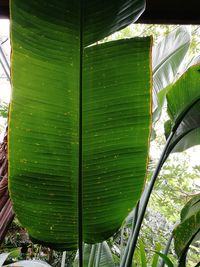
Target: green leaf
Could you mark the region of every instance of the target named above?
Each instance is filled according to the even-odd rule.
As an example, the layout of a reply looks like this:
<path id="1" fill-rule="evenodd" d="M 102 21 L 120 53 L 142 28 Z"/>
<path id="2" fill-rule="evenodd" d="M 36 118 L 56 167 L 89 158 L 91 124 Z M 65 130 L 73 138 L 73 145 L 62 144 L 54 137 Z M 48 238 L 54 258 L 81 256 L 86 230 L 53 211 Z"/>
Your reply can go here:
<path id="1" fill-rule="evenodd" d="M 153 258 L 152 265 L 151 267 L 157 267 L 158 261 L 159 259 L 159 255 L 156 253 L 155 253 Z M 155 249 L 157 252 L 160 252 L 161 248 L 161 244 L 159 243 L 157 243 Z"/>
<path id="2" fill-rule="evenodd" d="M 168 111 L 170 116 L 176 124 L 177 121 L 178 122 L 189 108 L 189 107 L 193 107 L 192 104 L 196 103 L 199 99 L 200 93 L 198 89 L 200 77 L 200 65 L 194 65 L 187 70 L 187 72 L 182 75 L 177 82 L 168 88 L 167 96 L 168 104 Z"/>
<path id="3" fill-rule="evenodd" d="M 187 219 L 192 215 L 199 211 L 200 207 L 200 194 L 199 194 L 195 196 L 191 199 L 187 203 L 181 211 L 181 221 L 183 221 Z"/>
<path id="4" fill-rule="evenodd" d="M 172 128 L 173 124 L 172 126 L 172 121 L 171 120 L 167 120 L 164 124 L 164 128 L 165 136 L 166 140 L 167 140 L 171 132 Z"/>
<path id="5" fill-rule="evenodd" d="M 170 267 L 174 267 L 173 263 L 172 262 L 169 258 L 169 257 L 162 253 L 157 251 L 154 252 L 159 255 L 164 261 L 167 266 Z"/>
<path id="6" fill-rule="evenodd" d="M 34 42 L 35 44 L 36 39 L 34 39 L 36 32 L 37 34 L 37 41 L 40 41 L 40 45 L 42 46 L 50 41 L 51 45 L 55 45 L 55 49 L 57 48 L 61 53 L 65 41 L 80 42 L 80 36 L 82 35 L 84 43 L 84 46 L 94 43 L 115 32 L 127 26 L 137 20 L 144 10 L 145 6 L 145 0 L 121 0 L 109 1 L 103 0 L 83 1 L 79 0 L 69 1 L 63 0 L 58 2 L 54 0 L 44 1 L 40 0 L 32 1 L 11 0 L 11 19 L 17 22 L 12 27 L 15 32 L 18 36 L 18 41 L 23 48 L 24 42 Z M 46 50 L 46 53 L 50 53 L 53 51 L 50 48 Z M 51 36 L 52 40 L 48 40 Z M 63 42 L 62 46 L 58 46 Z"/>
<path id="7" fill-rule="evenodd" d="M 147 267 L 147 262 L 145 253 L 145 249 L 144 245 L 142 241 L 140 241 L 140 255 L 141 263 L 141 267 Z"/>
<path id="8" fill-rule="evenodd" d="M 181 76 L 177 82 L 170 86 L 168 88 L 167 98 L 168 112 L 171 118 L 172 123 L 176 130 L 172 140 L 171 141 L 169 150 L 175 152 L 182 151 L 185 149 L 198 144 L 200 139 L 198 138 L 199 134 L 200 122 L 200 93 L 199 89 L 200 81 L 200 65 L 194 65 L 188 69 L 186 73 Z M 175 148 L 177 144 L 177 149 Z"/>
<path id="9" fill-rule="evenodd" d="M 58 249 L 68 250 L 77 248 L 78 239 L 83 235 L 83 240 L 87 243 L 94 243 L 101 242 L 111 236 L 119 229 L 122 222 L 137 202 L 141 193 L 145 180 L 149 141 L 151 116 L 150 111 L 150 95 L 151 87 L 150 56 L 151 38 L 128 39 L 89 47 L 84 50 L 79 38 L 80 29 L 77 6 L 80 2 L 60 1 L 32 1 L 16 0 L 11 3 L 12 31 L 12 81 L 13 91 L 9 123 L 9 186 L 14 208 L 19 220 L 27 229 L 31 237 L 36 241 Z M 123 8 L 120 14 L 124 14 L 129 11 Z M 117 2 L 109 2 L 114 8 Z M 93 6 L 96 2 L 89 1 Z M 96 33 L 91 30 L 91 36 Z M 102 21 L 106 19 L 103 15 Z"/>
<path id="10" fill-rule="evenodd" d="M 179 70 L 180 66 L 184 59 L 190 45 L 191 40 L 190 33 L 187 26 L 182 26 L 178 27 L 157 44 L 153 49 L 153 63 L 152 61 L 153 69 L 153 96 L 154 112 L 153 116 L 155 121 L 159 119 L 165 98 L 166 94 L 166 90 L 164 88 L 173 82 Z"/>
<path id="11" fill-rule="evenodd" d="M 181 221 L 179 225 L 175 228 L 173 232 L 174 236 L 174 241 L 176 254 L 180 257 L 184 257 L 185 254 L 186 256 L 187 251 L 189 248 L 189 246 L 193 240 L 198 234 L 200 230 L 200 194 L 198 194 L 198 195 L 192 198 L 184 207 L 181 212 Z"/>

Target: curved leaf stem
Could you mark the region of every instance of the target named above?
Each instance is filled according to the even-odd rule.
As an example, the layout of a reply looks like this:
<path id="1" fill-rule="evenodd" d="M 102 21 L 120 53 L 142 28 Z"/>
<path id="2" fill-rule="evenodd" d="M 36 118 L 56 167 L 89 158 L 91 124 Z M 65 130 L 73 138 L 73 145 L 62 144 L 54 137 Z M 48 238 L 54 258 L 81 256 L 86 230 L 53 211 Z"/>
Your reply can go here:
<path id="1" fill-rule="evenodd" d="M 138 217 L 139 207 L 140 200 L 135 208 L 134 213 L 134 214 L 132 222 L 132 227 L 129 239 L 128 240 L 125 250 L 124 255 L 121 256 L 123 256 L 121 260 L 120 267 L 123 267 L 126 261 L 130 245 L 131 238 L 134 232 L 134 231 Z"/>
<path id="2" fill-rule="evenodd" d="M 134 232 L 137 220 L 138 220 L 139 209 L 140 205 L 140 201 L 139 200 L 136 206 L 133 220 L 132 225 L 132 232 Z"/>
<path id="3" fill-rule="evenodd" d="M 142 223 L 145 213 L 153 188 L 154 185 L 157 177 L 168 155 L 168 148 L 171 141 L 175 133 L 175 131 L 172 131 L 169 136 L 167 141 L 160 158 L 158 164 L 152 177 L 149 184 L 146 195 L 144 200 L 143 205 L 141 208 L 141 210 L 138 216 L 138 220 L 137 220 L 133 234 L 131 237 L 129 249 L 125 264 L 123 267 L 131 267 L 132 265 L 132 261 L 134 254 L 136 246 L 137 241 Z"/>
<path id="4" fill-rule="evenodd" d="M 173 237 L 173 234 L 171 234 L 169 239 L 168 240 L 165 250 L 163 254 L 167 256 L 168 253 L 170 248 Z M 160 267 L 164 267 L 165 263 L 163 257 L 160 263 Z"/>

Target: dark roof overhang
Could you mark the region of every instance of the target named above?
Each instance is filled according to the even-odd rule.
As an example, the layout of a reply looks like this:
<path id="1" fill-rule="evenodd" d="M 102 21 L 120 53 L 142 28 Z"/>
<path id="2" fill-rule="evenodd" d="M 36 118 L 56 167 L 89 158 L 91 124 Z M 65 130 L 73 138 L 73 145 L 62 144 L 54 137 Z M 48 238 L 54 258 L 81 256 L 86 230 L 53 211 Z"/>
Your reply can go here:
<path id="1" fill-rule="evenodd" d="M 184 0 L 146 0 L 146 9 L 138 21 L 139 23 L 156 24 L 200 24 L 200 0 L 192 0 L 188 1 Z M 9 18 L 9 0 L 0 0 L 0 18 Z"/>

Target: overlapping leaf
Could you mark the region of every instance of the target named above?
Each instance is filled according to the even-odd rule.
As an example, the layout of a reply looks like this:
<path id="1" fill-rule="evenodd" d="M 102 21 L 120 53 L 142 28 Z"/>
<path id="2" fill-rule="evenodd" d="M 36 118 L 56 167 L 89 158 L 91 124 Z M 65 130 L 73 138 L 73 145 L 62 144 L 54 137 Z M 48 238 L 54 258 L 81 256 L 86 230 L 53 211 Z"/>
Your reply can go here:
<path id="1" fill-rule="evenodd" d="M 145 0 L 120 0 L 110 1 L 102 0 L 84 1 L 80 0 L 70 1 L 66 0 L 58 1 L 53 0 L 45 1 L 39 0 L 30 2 L 30 1 L 13 0 L 11 3 L 11 11 L 16 9 L 15 15 L 12 11 L 12 18 L 18 22 L 13 25 L 21 38 L 17 38 L 23 43 L 24 39 L 28 37 L 26 30 L 31 32 L 29 38 L 35 33 L 38 33 L 37 39 L 43 41 L 49 41 L 50 33 L 52 38 L 57 35 L 59 35 L 54 40 L 58 40 L 58 43 L 55 42 L 55 49 L 57 47 L 62 34 L 62 41 L 67 41 L 66 37 L 67 31 L 63 35 L 64 28 L 69 29 L 68 33 L 73 35 L 71 41 L 75 39 L 78 43 L 81 34 L 84 42 L 84 46 L 94 43 L 111 34 L 125 27 L 131 23 L 137 20 L 144 10 L 145 8 Z M 42 25 L 47 27 L 43 27 L 43 31 L 39 35 Z M 51 31 L 48 30 L 51 26 Z"/>

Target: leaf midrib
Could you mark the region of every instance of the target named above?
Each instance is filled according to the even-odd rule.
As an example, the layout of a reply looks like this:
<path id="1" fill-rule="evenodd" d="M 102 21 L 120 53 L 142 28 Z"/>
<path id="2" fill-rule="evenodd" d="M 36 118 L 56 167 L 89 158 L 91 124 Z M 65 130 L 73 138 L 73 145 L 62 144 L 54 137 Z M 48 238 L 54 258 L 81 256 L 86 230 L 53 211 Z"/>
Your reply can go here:
<path id="1" fill-rule="evenodd" d="M 83 37 L 84 17 L 84 4 L 85 4 L 84 0 L 80 0 L 80 35 L 79 54 L 80 58 L 79 67 L 79 160 L 78 181 L 78 238 L 79 258 L 79 266 L 82 267 L 83 265 L 83 185 L 82 172 L 83 152 L 82 136 L 83 130 L 82 124 L 83 118 L 82 112 L 83 106 L 82 100 L 83 84 L 83 51 L 84 47 L 83 42 Z"/>

